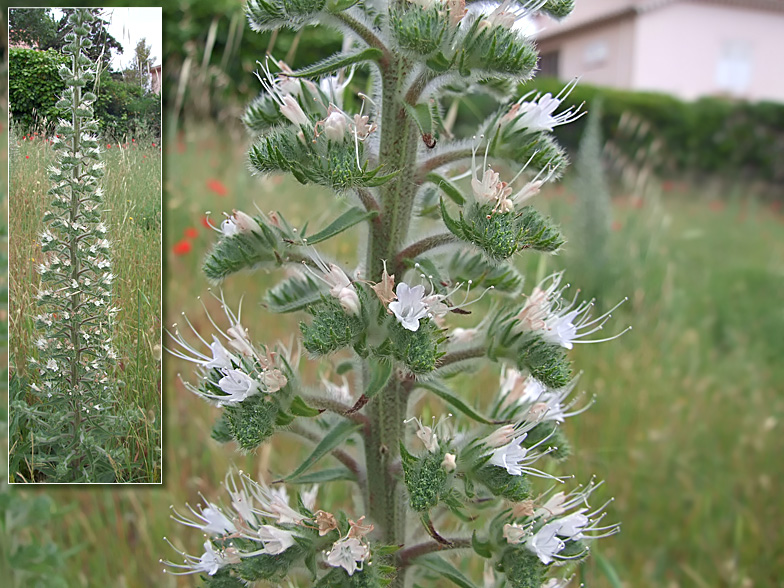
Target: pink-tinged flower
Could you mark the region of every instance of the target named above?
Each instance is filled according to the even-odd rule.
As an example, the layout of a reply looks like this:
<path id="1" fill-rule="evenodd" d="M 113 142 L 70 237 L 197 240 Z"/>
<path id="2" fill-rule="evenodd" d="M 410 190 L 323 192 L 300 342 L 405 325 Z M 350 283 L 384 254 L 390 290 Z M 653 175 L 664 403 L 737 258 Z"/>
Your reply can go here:
<path id="1" fill-rule="evenodd" d="M 309 118 L 305 113 L 297 100 L 292 95 L 285 95 L 282 99 L 282 103 L 280 106 L 280 111 L 289 121 L 298 126 L 310 126 L 311 122 Z"/>
<path id="2" fill-rule="evenodd" d="M 244 233 L 255 232 L 260 234 L 262 231 L 257 221 L 247 214 L 241 211 L 234 210 L 232 215 L 226 218 L 221 224 L 221 232 L 226 236 L 230 236 Z"/>

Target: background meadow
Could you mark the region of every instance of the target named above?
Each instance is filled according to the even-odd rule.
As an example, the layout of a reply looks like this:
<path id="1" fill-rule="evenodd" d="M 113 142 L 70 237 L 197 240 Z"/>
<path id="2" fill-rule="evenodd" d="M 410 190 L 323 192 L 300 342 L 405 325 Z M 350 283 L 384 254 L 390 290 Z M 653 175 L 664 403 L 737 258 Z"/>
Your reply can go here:
<path id="1" fill-rule="evenodd" d="M 578 578 L 588 588 L 781 587 L 784 565 L 777 539 L 784 521 L 782 416 L 784 412 L 784 221 L 781 186 L 760 190 L 750 182 L 670 171 L 655 176 L 635 165 L 607 165 L 612 170 L 602 267 L 607 268 L 597 293 L 605 305 L 629 296 L 610 324 L 635 328 L 616 342 L 579 346 L 571 356 L 583 374 L 578 388 L 598 397 L 593 408 L 564 426 L 575 448 L 567 467 L 582 481 L 594 474 L 607 481 L 599 498 L 615 497 L 609 519 L 622 521 L 621 535 L 602 541 Z M 246 165 L 247 138 L 237 121 L 244 98 L 256 91 L 250 71 L 272 41 L 243 30 L 238 0 L 181 2 L 163 14 L 172 46 L 164 72 L 169 85 L 168 139 L 164 144 L 164 327 L 182 322 L 183 311 L 203 334 L 211 329 L 197 296 L 217 318 L 220 311 L 199 268 L 215 237 L 204 216 L 208 210 L 215 226 L 230 210 L 281 210 L 293 223 L 317 225 L 336 215 L 333 197 L 313 187 L 303 188 L 288 178 L 252 179 Z M 11 488 L 16 503 L 0 500 L 2 555 L 37 546 L 42 554 L 29 569 L 0 556 L 0 573 L 11 567 L 12 586 L 29 586 L 44 573 L 44 586 L 90 586 L 192 586 L 195 579 L 162 575 L 158 559 L 178 559 L 163 537 L 190 553 L 200 553 L 200 537 L 170 520 L 169 506 L 222 498 L 221 482 L 231 464 L 269 481 L 293 468 L 294 457 L 310 448 L 293 436 L 281 435 L 257 453 L 243 457 L 209 438 L 215 412 L 185 389 L 177 377 L 188 378 L 193 366 L 164 355 L 164 485 L 160 487 L 65 489 Z M 564 181 L 532 202 L 560 221 L 570 242 L 559 257 L 521 256 L 518 263 L 527 276 L 526 293 L 545 272 L 567 267 L 569 281 L 584 288 L 599 260 L 585 255 L 580 211 L 585 183 L 572 168 Z M 296 337 L 299 317 L 267 314 L 260 303 L 270 280 L 264 273 L 235 275 L 221 287 L 233 310 L 243 297 L 243 322 L 255 339 L 269 343 Z M 484 392 L 497 386 L 497 371 L 462 375 L 457 387 L 467 401 L 481 407 Z M 297 65 L 313 61 L 314 45 L 282 33 L 275 46 L 278 57 L 289 53 Z M 328 244 L 336 260 L 352 265 L 359 228 Z M 118 203 L 113 223 L 127 215 L 125 230 L 141 238 L 146 235 L 136 223 L 142 216 Z M 340 383 L 325 365 L 307 374 L 314 385 L 322 375 Z M 617 164 L 612 138 L 604 148 L 605 164 Z M 321 492 L 322 501 L 347 501 L 350 497 Z M 466 325 L 477 323 L 483 309 L 475 307 Z M 33 244 L 21 244 L 27 257 L 35 257 Z M 454 560 L 467 569 L 480 558 Z M 36 166 L 22 153 L 21 158 L 32 175 Z M 22 219 L 11 218 L 11 234 Z M 318 47 L 332 41 L 317 35 Z M 40 149 L 23 141 L 19 149 Z M 127 309 L 139 308 L 130 296 Z M 106 157 L 122 155 L 112 147 Z M 442 411 L 436 403 L 423 410 Z M 134 369 L 131 354 L 125 369 Z"/>

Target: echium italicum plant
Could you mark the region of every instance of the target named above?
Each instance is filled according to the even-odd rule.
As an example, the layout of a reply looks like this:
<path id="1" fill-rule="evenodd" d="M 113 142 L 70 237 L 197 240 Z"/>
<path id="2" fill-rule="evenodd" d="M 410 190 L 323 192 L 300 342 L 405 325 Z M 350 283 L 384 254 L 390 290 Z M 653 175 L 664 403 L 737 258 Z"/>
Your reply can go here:
<path id="1" fill-rule="evenodd" d="M 98 97 L 89 90 L 95 78 L 95 65 L 84 53 L 93 44 L 89 38 L 90 23 L 95 19 L 87 9 L 79 9 L 69 16 L 70 31 L 66 35 L 63 51 L 71 62 L 58 70 L 66 88 L 57 105 L 63 115 L 58 124 L 53 144 L 57 159 L 49 170 L 51 205 L 44 215 L 44 228 L 40 236 L 43 260 L 37 265 L 40 281 L 37 297 L 40 312 L 34 317 L 36 357 L 30 357 L 31 377 L 28 393 L 32 401 L 22 407 L 31 424 L 31 444 L 33 451 L 29 466 L 35 481 L 60 482 L 119 482 L 118 466 L 128 460 L 116 440 L 127 426 L 127 418 L 114 414 L 117 390 L 110 371 L 117 354 L 112 345 L 112 322 L 118 309 L 112 306 L 112 286 L 115 276 L 111 271 L 110 244 L 107 225 L 102 219 L 104 197 L 100 185 L 104 172 L 99 146 L 99 122 L 93 118 L 92 105 Z"/>
<path id="2" fill-rule="evenodd" d="M 283 268 L 287 274 L 260 300 L 271 313 L 304 312 L 299 344 L 263 346 L 252 337 L 261 332 L 217 296 L 223 318 L 209 317 L 214 333 L 199 333 L 188 318 L 171 332 L 171 352 L 198 365 L 196 381 L 184 384 L 196 395 L 223 410 L 211 431 L 213 438 L 251 452 L 280 431 L 297 434 L 315 447 L 301 464 L 281 473 L 272 487 L 242 472 L 228 472 L 224 484 L 229 497 L 173 510 L 173 519 L 204 532 L 203 552 L 164 562 L 169 574 L 199 574 L 209 587 L 244 586 L 260 580 L 321 587 L 431 586 L 437 577 L 464 587 L 476 586 L 470 573 L 485 574 L 480 585 L 525 588 L 567 586 L 571 569 L 588 555 L 590 542 L 618 531 L 591 496 L 602 482 L 554 475 L 554 464 L 570 454 L 562 423 L 593 403 L 574 393 L 576 382 L 566 353 L 578 342 L 594 341 L 610 315 L 594 316 L 592 302 L 569 296 L 561 272 L 527 290 L 512 262 L 519 253 L 555 253 L 565 241 L 556 225 L 528 203 L 544 183 L 558 178 L 568 162 L 549 132 L 581 116 L 582 107 L 564 105 L 573 83 L 557 96 L 532 91 L 493 114 L 471 136 L 455 137 L 442 117 L 442 102 L 482 91 L 503 99 L 534 74 L 538 54 L 519 23 L 538 11 L 562 18 L 573 8 L 569 0 L 542 0 L 465 5 L 461 0 L 250 0 L 246 15 L 256 31 L 323 23 L 345 33 L 344 51 L 297 72 L 271 57 L 258 64 L 263 93 L 246 109 L 245 124 L 257 136 L 248 156 L 255 173 L 289 172 L 301 183 L 332 188 L 344 210 L 315 232 L 291 223 L 280 213 L 231 212 L 216 230 L 221 234 L 204 264 L 206 276 L 216 282 L 244 268 Z M 452 377 L 486 361 L 497 364 L 501 382 L 480 407 L 474 406 L 452 385 Z M 357 268 L 342 267 L 317 250 L 317 245 L 359 224 L 366 231 Z M 301 347 L 335 369 L 316 386 L 304 383 L 298 374 Z M 317 484 L 340 485 L 353 509 L 345 512 L 321 502 Z M 457 566 L 454 555 L 474 551 L 480 564 Z M 351 85 L 365 71 L 369 77 L 363 94 Z M 330 453 L 336 461 L 332 466 L 313 467 Z M 431 420 L 423 411 L 444 410 Z M 292 501 L 288 489 L 301 488 Z"/>

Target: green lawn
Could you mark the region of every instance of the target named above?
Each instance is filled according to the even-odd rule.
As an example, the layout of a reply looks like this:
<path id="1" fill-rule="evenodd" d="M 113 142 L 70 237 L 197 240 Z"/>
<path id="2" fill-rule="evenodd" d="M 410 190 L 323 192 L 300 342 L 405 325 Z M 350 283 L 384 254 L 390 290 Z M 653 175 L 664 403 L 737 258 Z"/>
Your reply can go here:
<path id="1" fill-rule="evenodd" d="M 631 323 L 635 329 L 612 343 L 579 346 L 572 354 L 576 368 L 583 371 L 580 388 L 597 395 L 596 405 L 564 426 L 576 449 L 562 468 L 584 482 L 593 474 L 607 480 L 601 497 L 615 496 L 608 520 L 623 522 L 621 535 L 596 543 L 596 556 L 584 567 L 582 581 L 590 588 L 611 586 L 609 566 L 628 588 L 778 586 L 784 567 L 777 543 L 784 517 L 781 427 L 784 337 L 784 217 L 772 208 L 725 189 L 727 206 L 712 204 L 719 196 L 679 187 L 636 208 L 623 193 L 614 202 L 608 260 L 618 277 L 603 290 L 607 301 L 629 297 L 610 323 L 619 330 Z M 190 586 L 193 578 L 176 580 L 162 574 L 157 559 L 177 556 L 162 539 L 164 535 L 181 548 L 198 555 L 203 538 L 169 519 L 169 505 L 222 497 L 220 485 L 230 463 L 255 474 L 288 472 L 301 443 L 283 434 L 255 455 L 243 456 L 209 439 L 214 412 L 177 382 L 178 371 L 187 378 L 192 368 L 167 356 L 164 373 L 166 439 L 163 489 L 61 491 L 55 496 L 61 505 L 76 505 L 50 532 L 62 547 L 81 546 L 64 573 L 69 586 Z M 166 148 L 166 308 L 165 326 L 177 321 L 185 310 L 197 328 L 210 332 L 197 295 L 215 312 L 218 305 L 209 299 L 199 264 L 215 237 L 202 223 L 204 211 L 211 211 L 217 225 L 223 211 L 278 209 L 296 224 L 309 220 L 314 227 L 334 216 L 333 197 L 317 189 L 300 187 L 295 182 L 251 179 L 247 171 L 244 141 L 205 127 L 174 139 Z M 257 341 L 270 343 L 296 334 L 299 317 L 268 315 L 258 303 L 274 276 L 259 273 L 234 276 L 222 286 L 233 309 L 244 293 L 243 323 Z M 539 196 L 534 203 L 551 212 L 570 235 L 574 205 L 569 188 Z M 496 385 L 496 375 L 487 371 L 461 379 L 465 399 L 483 403 L 483 391 Z M 565 253 L 545 260 L 533 255 L 520 259 L 529 276 L 576 263 Z M 355 229 L 329 252 L 347 264 L 355 259 Z"/>

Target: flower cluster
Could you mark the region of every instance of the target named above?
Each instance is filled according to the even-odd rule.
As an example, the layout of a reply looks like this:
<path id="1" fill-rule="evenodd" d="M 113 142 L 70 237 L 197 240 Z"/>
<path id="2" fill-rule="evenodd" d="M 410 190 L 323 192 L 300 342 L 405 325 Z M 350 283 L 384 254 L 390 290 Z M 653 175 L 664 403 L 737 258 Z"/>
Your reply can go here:
<path id="1" fill-rule="evenodd" d="M 285 575 L 291 565 L 308 554 L 320 554 L 325 564 L 334 568 L 342 568 L 350 577 L 370 561 L 371 549 L 365 537 L 374 527 L 363 523 L 364 518 L 342 523 L 331 513 L 316 509 L 318 486 L 314 486 L 299 495 L 299 509 L 292 508 L 285 485 L 272 488 L 240 471 L 228 473 L 223 484 L 230 498 L 230 507 L 222 507 L 206 500 L 195 508 L 186 505 L 188 512 L 184 514 L 172 507 L 172 519 L 178 523 L 201 530 L 208 538 L 203 545 L 204 551 L 198 558 L 174 548 L 184 559 L 183 563 L 160 560 L 170 568 L 163 571 L 175 575 L 201 573 L 209 576 L 228 575 L 245 560 L 257 559 L 257 579 L 268 579 Z M 266 559 L 265 556 L 281 556 Z"/>

